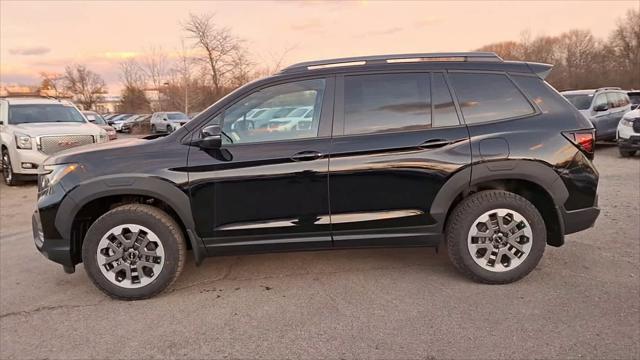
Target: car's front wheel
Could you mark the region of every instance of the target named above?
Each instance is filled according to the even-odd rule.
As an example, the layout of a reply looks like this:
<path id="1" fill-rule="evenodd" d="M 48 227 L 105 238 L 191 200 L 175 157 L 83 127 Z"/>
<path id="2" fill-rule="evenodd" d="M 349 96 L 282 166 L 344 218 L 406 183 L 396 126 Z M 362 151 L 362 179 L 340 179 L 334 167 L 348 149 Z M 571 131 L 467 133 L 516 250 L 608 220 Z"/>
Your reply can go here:
<path id="1" fill-rule="evenodd" d="M 175 281 L 182 269 L 185 259 L 185 240 L 178 224 L 168 215 L 160 209 L 148 205 L 138 204 L 122 205 L 111 210 L 96 220 L 88 230 L 82 248 L 82 258 L 85 269 L 96 286 L 111 297 L 127 300 L 138 300 L 152 297 L 165 289 Z"/>
<path id="2" fill-rule="evenodd" d="M 542 217 L 534 205 L 526 199 L 516 194 L 500 190 L 490 190 L 476 193 L 466 198 L 453 210 L 447 223 L 446 234 L 449 257 L 458 270 L 474 281 L 491 284 L 502 284 L 517 281 L 531 272 L 542 258 L 546 244 L 546 227 Z"/>
<path id="3" fill-rule="evenodd" d="M 166 132 L 168 133 L 172 133 L 174 129 L 173 128 L 171 125 L 166 125 Z"/>
<path id="4" fill-rule="evenodd" d="M 12 169 L 11 160 L 7 149 L 3 147 L 2 152 L 2 173 L 4 182 L 9 186 L 17 185 L 17 181 L 14 174 Z"/>

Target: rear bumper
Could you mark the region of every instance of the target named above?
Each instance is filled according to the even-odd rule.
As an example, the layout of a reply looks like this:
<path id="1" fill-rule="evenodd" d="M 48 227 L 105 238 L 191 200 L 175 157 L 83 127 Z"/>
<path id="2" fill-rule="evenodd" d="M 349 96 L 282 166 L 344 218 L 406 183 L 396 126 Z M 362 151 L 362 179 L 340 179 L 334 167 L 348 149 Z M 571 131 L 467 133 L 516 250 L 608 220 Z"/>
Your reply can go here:
<path id="1" fill-rule="evenodd" d="M 565 235 L 578 232 L 589 228 L 594 226 L 596 220 L 600 213 L 600 209 L 596 206 L 577 210 L 570 211 L 562 210 L 562 213 L 564 221 L 564 231 Z"/>

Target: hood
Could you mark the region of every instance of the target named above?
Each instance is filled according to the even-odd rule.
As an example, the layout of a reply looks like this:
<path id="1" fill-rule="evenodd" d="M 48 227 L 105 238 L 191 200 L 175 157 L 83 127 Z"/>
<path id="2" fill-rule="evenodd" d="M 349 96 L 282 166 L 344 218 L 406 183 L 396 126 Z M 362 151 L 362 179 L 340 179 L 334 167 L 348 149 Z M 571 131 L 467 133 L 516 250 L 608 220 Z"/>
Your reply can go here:
<path id="1" fill-rule="evenodd" d="M 61 135 L 65 134 L 70 135 L 92 135 L 97 136 L 100 132 L 100 128 L 96 125 L 89 123 L 73 123 L 70 122 L 66 123 L 27 123 L 14 125 L 15 132 L 20 132 L 33 137 L 52 135 Z"/>
<path id="2" fill-rule="evenodd" d="M 626 114 L 622 117 L 626 119 L 639 118 L 640 116 L 640 109 L 635 109 L 637 110 L 630 111 L 626 113 Z"/>
<path id="3" fill-rule="evenodd" d="M 104 129 L 106 131 L 114 131 L 116 130 L 112 127 L 108 125 L 96 125 L 98 126 L 102 129 Z"/>
<path id="4" fill-rule="evenodd" d="M 57 153 L 46 159 L 45 164 L 49 165 L 52 164 L 62 164 L 76 161 L 76 157 L 89 153 L 94 153 L 116 149 L 124 149 L 140 145 L 148 142 L 148 140 L 137 138 L 129 138 L 127 139 L 115 140 L 103 143 L 99 143 L 81 146 L 68 149 Z"/>

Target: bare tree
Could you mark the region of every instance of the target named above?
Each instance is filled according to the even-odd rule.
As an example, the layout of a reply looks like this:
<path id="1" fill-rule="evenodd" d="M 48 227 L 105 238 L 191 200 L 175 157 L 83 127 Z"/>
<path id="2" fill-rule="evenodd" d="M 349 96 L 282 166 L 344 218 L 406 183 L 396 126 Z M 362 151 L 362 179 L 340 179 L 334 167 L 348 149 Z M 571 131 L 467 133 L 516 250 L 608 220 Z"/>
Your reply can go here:
<path id="1" fill-rule="evenodd" d="M 125 88 L 129 88 L 144 89 L 146 86 L 146 75 L 139 63 L 133 58 L 130 58 L 120 63 L 120 78 Z"/>
<path id="2" fill-rule="evenodd" d="M 150 46 L 144 53 L 141 59 L 141 67 L 154 89 L 160 89 L 166 79 L 169 66 L 169 62 L 166 54 L 160 46 Z"/>
<path id="3" fill-rule="evenodd" d="M 626 86 L 640 88 L 640 10 L 634 9 L 629 9 L 625 17 L 620 19 L 616 28 L 610 36 L 611 49 L 614 55 L 615 62 L 625 74 L 625 79 L 621 79 Z"/>
<path id="4" fill-rule="evenodd" d="M 64 89 L 64 84 L 65 78 L 63 74 L 58 73 L 40 72 L 41 82 L 41 90 L 53 91 L 55 97 L 57 98 L 62 96 L 63 97 L 67 95 Z"/>
<path id="5" fill-rule="evenodd" d="M 83 65 L 74 64 L 66 67 L 64 77 L 64 88 L 76 97 L 77 100 L 85 110 L 91 109 L 94 105 L 102 96 L 106 91 L 106 85 L 103 79 L 96 73 L 88 69 Z"/>
<path id="6" fill-rule="evenodd" d="M 215 23 L 213 14 L 205 14 L 201 15 L 191 14 L 189 18 L 183 26 L 184 30 L 188 33 L 190 38 L 195 41 L 195 46 L 204 52 L 203 56 L 201 60 L 206 63 L 213 88 L 217 97 L 222 94 L 226 76 L 238 65 L 234 61 L 234 55 L 236 55 L 241 47 L 241 40 L 231 34 L 230 30 L 227 28 L 218 27 Z"/>

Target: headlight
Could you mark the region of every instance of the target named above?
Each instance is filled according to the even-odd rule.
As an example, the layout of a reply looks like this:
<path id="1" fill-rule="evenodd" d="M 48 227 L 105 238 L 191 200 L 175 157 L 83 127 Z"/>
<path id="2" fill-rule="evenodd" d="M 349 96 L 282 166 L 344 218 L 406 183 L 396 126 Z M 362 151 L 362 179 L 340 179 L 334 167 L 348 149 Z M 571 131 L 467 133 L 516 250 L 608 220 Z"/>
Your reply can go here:
<path id="1" fill-rule="evenodd" d="M 49 165 L 43 165 L 40 171 L 38 181 L 38 191 L 40 192 L 49 188 L 50 188 L 56 184 L 65 176 L 79 169 L 80 165 L 79 164 L 71 163 L 72 164 Z"/>
<path id="2" fill-rule="evenodd" d="M 17 148 L 22 149 L 32 149 L 32 144 L 31 137 L 27 135 L 16 133 L 15 135 L 15 139 Z"/>
<path id="3" fill-rule="evenodd" d="M 633 122 L 636 121 L 640 121 L 640 118 L 630 119 L 632 118 L 622 118 L 620 122 L 621 125 L 624 126 L 629 126 L 629 127 L 633 126 Z"/>
<path id="4" fill-rule="evenodd" d="M 108 140 L 108 136 L 106 131 L 102 130 L 101 130 L 98 141 L 100 143 L 109 141 Z"/>

